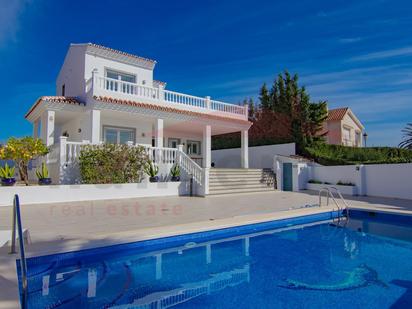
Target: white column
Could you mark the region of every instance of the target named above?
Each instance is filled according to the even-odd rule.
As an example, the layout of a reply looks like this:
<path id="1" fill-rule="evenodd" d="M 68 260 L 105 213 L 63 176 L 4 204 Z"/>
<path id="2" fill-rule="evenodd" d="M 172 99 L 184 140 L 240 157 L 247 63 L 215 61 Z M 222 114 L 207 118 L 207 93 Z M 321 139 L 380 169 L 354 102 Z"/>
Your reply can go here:
<path id="1" fill-rule="evenodd" d="M 211 98 L 210 96 L 206 96 L 205 99 L 205 105 L 207 106 L 204 106 L 208 109 L 212 108 L 211 107 Z"/>
<path id="2" fill-rule="evenodd" d="M 46 145 L 50 146 L 54 144 L 54 140 L 55 120 L 55 111 L 45 111 L 42 116 L 41 119 L 41 138 Z"/>
<path id="3" fill-rule="evenodd" d="M 244 105 L 244 114 L 247 121 L 249 117 L 249 105 L 250 104 L 246 103 Z"/>
<path id="4" fill-rule="evenodd" d="M 249 168 L 248 151 L 248 130 L 242 130 L 241 133 L 241 167 L 244 168 Z"/>
<path id="5" fill-rule="evenodd" d="M 158 147 L 163 147 L 163 139 L 164 123 L 163 119 L 156 119 L 155 126 L 155 130 L 154 134 L 155 138 L 155 146 Z"/>
<path id="6" fill-rule="evenodd" d="M 203 161 L 203 167 L 206 168 L 210 168 L 211 164 L 211 127 L 210 125 L 206 125 L 203 129 L 203 141 L 202 145 Z"/>
<path id="7" fill-rule="evenodd" d="M 33 123 L 33 133 L 32 135 L 34 139 L 39 138 L 39 119 L 36 119 Z"/>
<path id="8" fill-rule="evenodd" d="M 67 159 L 67 137 L 65 136 L 60 136 L 60 142 L 59 161 L 59 184 L 65 184 L 66 180 L 65 174 L 65 170 Z"/>
<path id="9" fill-rule="evenodd" d="M 100 117 L 101 119 L 101 114 L 100 110 L 91 110 L 90 112 L 90 116 L 89 120 L 90 130 L 88 139 L 90 140 L 92 144 L 99 144 L 100 142 L 100 138 L 101 134 L 100 132 L 101 126 Z"/>

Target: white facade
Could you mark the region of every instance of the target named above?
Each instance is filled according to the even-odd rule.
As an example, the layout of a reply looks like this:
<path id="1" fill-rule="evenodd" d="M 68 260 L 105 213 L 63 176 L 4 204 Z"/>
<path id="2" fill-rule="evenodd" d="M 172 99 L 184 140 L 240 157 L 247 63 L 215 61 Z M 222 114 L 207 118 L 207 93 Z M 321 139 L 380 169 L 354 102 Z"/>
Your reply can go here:
<path id="1" fill-rule="evenodd" d="M 153 71 L 157 62 L 151 60 L 90 43 L 86 44 L 71 44 L 56 82 L 56 96 L 39 98 L 25 116 L 33 125 L 33 136 L 42 138 L 47 145 L 52 147 L 52 152 L 48 157 L 50 164 L 62 165 L 76 158 L 77 145 L 84 143 L 98 144 L 103 143 L 116 143 L 139 144 L 165 151 L 169 148 L 177 149 L 179 144 L 183 155 L 188 157 L 192 166 L 185 172 L 192 174 L 193 170 L 203 168 L 206 175 L 211 162 L 211 135 L 241 131 L 242 139 L 242 151 L 241 155 L 242 167 L 248 168 L 248 130 L 252 124 L 248 121 L 248 106 L 240 106 L 213 100 L 209 97 L 198 97 L 166 90 L 166 83 L 153 80 Z M 61 165 L 58 169 L 59 183 L 66 183 L 61 174 Z M 65 149 L 58 145 L 61 139 L 65 145 Z M 66 153 L 64 159 L 61 155 L 62 151 Z"/>

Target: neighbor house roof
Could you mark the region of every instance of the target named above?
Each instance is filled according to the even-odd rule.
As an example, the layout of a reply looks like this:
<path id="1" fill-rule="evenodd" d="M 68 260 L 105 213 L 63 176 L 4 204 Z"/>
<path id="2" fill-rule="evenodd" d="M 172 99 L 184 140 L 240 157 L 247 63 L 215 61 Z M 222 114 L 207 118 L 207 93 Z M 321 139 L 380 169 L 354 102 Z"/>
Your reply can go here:
<path id="1" fill-rule="evenodd" d="M 327 121 L 334 121 L 343 120 L 344 117 L 349 109 L 348 107 L 343 107 L 345 108 L 338 108 L 329 110 L 328 113 Z"/>
<path id="2" fill-rule="evenodd" d="M 364 126 L 352 111 L 349 107 L 344 107 L 342 108 L 338 108 L 329 110 L 328 113 L 327 121 L 342 121 L 347 113 L 352 119 L 360 128 L 364 129 Z"/>
<path id="3" fill-rule="evenodd" d="M 36 108 L 41 102 L 61 103 L 76 105 L 85 105 L 77 99 L 73 97 L 59 96 L 43 96 L 39 98 L 36 101 L 27 113 L 26 112 L 25 118 L 29 118 L 28 117 Z"/>

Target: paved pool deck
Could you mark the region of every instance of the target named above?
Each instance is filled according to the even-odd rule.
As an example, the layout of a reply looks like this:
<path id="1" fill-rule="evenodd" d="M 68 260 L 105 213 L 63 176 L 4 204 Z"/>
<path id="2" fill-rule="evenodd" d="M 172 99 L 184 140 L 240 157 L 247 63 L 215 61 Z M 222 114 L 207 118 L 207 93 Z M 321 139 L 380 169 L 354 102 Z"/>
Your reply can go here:
<path id="1" fill-rule="evenodd" d="M 31 241 L 26 247 L 27 257 L 100 246 L 117 243 L 141 240 L 248 224 L 328 211 L 326 207 L 301 208 L 303 205 L 318 204 L 318 196 L 316 192 L 306 191 L 298 192 L 273 192 L 203 197 L 169 197 L 114 200 L 36 205 L 25 205 L 22 200 L 22 219 L 24 227 L 29 229 Z M 15 261 L 17 255 L 7 255 L 8 247 L 2 247 L 0 251 L 0 308 L 19 308 Z M 396 212 L 412 216 L 412 200 L 366 197 L 345 197 L 351 207 L 378 211 Z M 11 207 L 0 207 L 0 229 L 10 228 L 12 211 Z"/>

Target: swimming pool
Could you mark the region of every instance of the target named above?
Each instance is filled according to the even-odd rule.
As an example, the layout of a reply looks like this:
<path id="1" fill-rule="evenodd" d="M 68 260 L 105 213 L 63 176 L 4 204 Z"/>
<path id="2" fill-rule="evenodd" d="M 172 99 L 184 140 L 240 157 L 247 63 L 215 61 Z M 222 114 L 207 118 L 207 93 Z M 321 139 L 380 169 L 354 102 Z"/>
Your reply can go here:
<path id="1" fill-rule="evenodd" d="M 333 307 L 368 308 L 410 307 L 412 303 L 412 217 L 402 217 L 357 211 L 353 211 L 348 225 L 344 228 L 333 226 L 328 220 L 337 213 L 326 213 L 220 230 L 139 242 L 28 259 L 29 308 L 212 308 L 310 308 Z"/>

